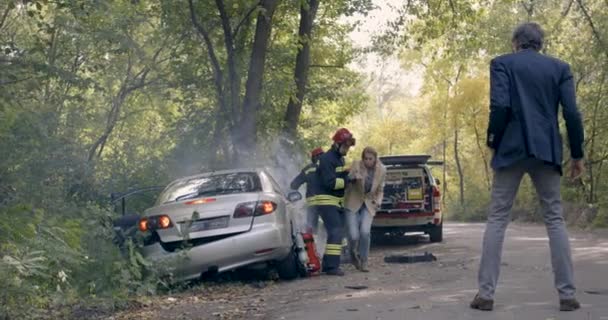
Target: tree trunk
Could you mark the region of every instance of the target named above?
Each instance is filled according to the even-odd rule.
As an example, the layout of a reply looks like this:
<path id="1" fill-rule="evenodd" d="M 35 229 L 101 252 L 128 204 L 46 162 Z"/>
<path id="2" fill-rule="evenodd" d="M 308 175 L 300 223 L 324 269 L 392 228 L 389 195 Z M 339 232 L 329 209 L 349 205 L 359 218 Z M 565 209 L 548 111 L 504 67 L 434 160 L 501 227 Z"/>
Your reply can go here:
<path id="1" fill-rule="evenodd" d="M 128 94 L 123 86 L 120 90 L 116 97 L 113 99 L 112 104 L 106 122 L 106 127 L 102 135 L 97 139 L 93 145 L 89 150 L 88 161 L 91 162 L 96 158 L 94 157 L 100 158 L 103 152 L 106 143 L 110 135 L 115 127 L 119 117 L 121 110 L 123 104 Z"/>
<path id="2" fill-rule="evenodd" d="M 236 151 L 239 163 L 244 164 L 253 158 L 256 148 L 257 119 L 257 115 L 261 107 L 261 97 L 262 85 L 267 49 L 271 33 L 272 25 L 272 17 L 279 1 L 277 0 L 262 0 L 260 5 L 263 8 L 258 15 L 256 29 L 249 68 L 240 126 L 236 135 L 237 139 L 233 144 L 238 147 Z"/>
<path id="3" fill-rule="evenodd" d="M 291 137 L 295 137 L 305 94 L 310 64 L 310 49 L 311 35 L 315 17 L 319 4 L 318 0 L 301 1 L 300 11 L 299 42 L 300 46 L 297 53 L 294 77 L 296 85 L 296 94 L 295 99 L 292 95 L 289 100 L 285 117 L 284 132 Z"/>
<path id="4" fill-rule="evenodd" d="M 590 148 L 588 157 L 589 163 L 590 189 L 587 199 L 588 203 L 595 203 L 596 199 L 596 181 L 594 175 L 594 168 L 595 148 L 597 135 L 598 123 L 598 115 L 599 109 L 602 101 L 603 95 L 602 97 L 605 79 L 605 73 L 604 73 L 598 92 L 598 97 L 595 104 L 593 109 L 592 120 L 592 124 L 590 140 Z M 600 165 L 601 168 L 601 162 Z"/>
<path id="5" fill-rule="evenodd" d="M 241 80 L 239 76 L 236 61 L 236 50 L 235 48 L 232 29 L 230 25 L 230 19 L 225 9 L 223 0 L 216 0 L 216 4 L 219 12 L 224 34 L 224 40 L 227 56 L 227 62 L 230 92 L 228 105 L 230 106 L 232 115 L 240 115 L 240 100 Z"/>
<path id="6" fill-rule="evenodd" d="M 238 117 L 238 113 L 229 112 L 230 105 L 226 96 L 224 88 L 224 75 L 210 35 L 208 31 L 205 27 L 198 19 L 196 15 L 196 10 L 192 0 L 188 0 L 191 21 L 195 29 L 205 44 L 212 68 L 217 101 L 218 105 L 216 109 L 217 115 L 216 126 L 214 130 L 214 142 L 212 146 L 213 160 L 211 161 L 215 163 L 218 161 L 217 156 L 221 139 L 221 135 L 226 127 L 231 134 L 235 123 L 234 118 Z M 221 1 L 218 1 L 218 10 L 223 11 L 220 8 Z M 225 43 L 229 43 L 232 41 L 225 38 Z M 234 74 L 229 74 L 229 78 L 231 81 Z M 234 134 L 232 134 L 232 141 L 236 140 Z M 231 94 L 235 89 L 231 86 Z M 233 158 L 227 155 L 227 158 Z M 235 102 L 233 98 L 231 102 Z M 232 34 L 229 38 L 232 39 Z"/>
<path id="7" fill-rule="evenodd" d="M 447 195 L 447 180 L 446 182 L 447 173 L 446 169 L 447 163 L 446 161 L 447 159 L 446 155 L 447 151 L 447 141 L 444 136 L 442 147 L 442 158 L 443 162 L 442 171 L 442 179 L 443 177 L 442 186 L 442 205 L 445 207 Z"/>
<path id="8" fill-rule="evenodd" d="M 460 203 L 461 207 L 464 207 L 465 202 L 464 193 L 464 184 L 463 169 L 461 165 L 458 148 L 458 137 L 459 131 L 457 128 L 454 133 L 454 155 L 458 173 L 459 178 L 460 198 Z"/>
<path id="9" fill-rule="evenodd" d="M 489 171 L 488 166 L 488 161 L 486 157 L 486 153 L 485 153 L 480 141 L 480 134 L 476 124 L 475 119 L 473 119 L 473 125 L 475 136 L 475 138 L 478 149 L 483 161 L 484 170 L 486 181 L 487 189 L 491 191 L 491 184 Z"/>

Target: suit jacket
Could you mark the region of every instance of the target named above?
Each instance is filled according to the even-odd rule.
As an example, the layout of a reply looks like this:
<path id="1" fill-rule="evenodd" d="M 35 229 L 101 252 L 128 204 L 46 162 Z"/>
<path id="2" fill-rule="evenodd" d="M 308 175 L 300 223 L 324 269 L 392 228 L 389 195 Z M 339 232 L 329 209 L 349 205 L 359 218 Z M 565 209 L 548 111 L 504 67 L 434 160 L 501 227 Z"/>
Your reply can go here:
<path id="1" fill-rule="evenodd" d="M 361 160 L 357 160 L 352 163 L 349 175 L 351 178 L 356 177 L 357 179 L 354 183 L 350 183 L 346 186 L 345 197 L 345 207 L 352 212 L 357 212 L 365 202 L 368 211 L 373 217 L 382 202 L 386 171 L 385 167 L 377 160 L 372 184 L 370 192 L 365 193 L 365 178 L 368 174 L 368 170 Z"/>
<path id="2" fill-rule="evenodd" d="M 571 158 L 578 159 L 583 157 L 583 145 L 584 135 L 581 117 L 576 104 L 574 80 L 568 64 L 560 60 L 541 54 L 529 48 L 518 52 L 497 57 L 490 62 L 490 118 L 487 137 L 487 145 L 495 151 L 491 166 L 495 169 L 507 167 L 527 158 L 535 158 L 555 166 L 561 173 L 562 153 L 562 139 L 559 131 L 558 116 L 558 106 L 562 104 L 562 113 L 566 124 L 571 154 Z"/>

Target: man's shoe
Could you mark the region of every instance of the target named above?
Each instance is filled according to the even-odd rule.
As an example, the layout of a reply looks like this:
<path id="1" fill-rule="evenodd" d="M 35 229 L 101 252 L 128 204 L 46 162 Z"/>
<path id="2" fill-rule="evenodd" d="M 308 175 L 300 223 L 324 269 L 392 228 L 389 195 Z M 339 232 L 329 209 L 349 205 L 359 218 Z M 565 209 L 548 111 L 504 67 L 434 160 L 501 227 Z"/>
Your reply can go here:
<path id="1" fill-rule="evenodd" d="M 483 311 L 489 311 L 493 310 L 493 305 L 494 301 L 482 298 L 481 298 L 478 293 L 474 298 L 470 305 L 471 308 Z"/>
<path id="2" fill-rule="evenodd" d="M 580 308 L 581 307 L 579 302 L 574 298 L 570 299 L 564 299 L 560 300 L 560 311 L 574 311 Z"/>
<path id="3" fill-rule="evenodd" d="M 337 276 L 343 276 L 345 275 L 343 271 L 342 270 L 338 268 L 339 269 L 335 269 L 331 270 L 325 272 L 326 275 Z"/>

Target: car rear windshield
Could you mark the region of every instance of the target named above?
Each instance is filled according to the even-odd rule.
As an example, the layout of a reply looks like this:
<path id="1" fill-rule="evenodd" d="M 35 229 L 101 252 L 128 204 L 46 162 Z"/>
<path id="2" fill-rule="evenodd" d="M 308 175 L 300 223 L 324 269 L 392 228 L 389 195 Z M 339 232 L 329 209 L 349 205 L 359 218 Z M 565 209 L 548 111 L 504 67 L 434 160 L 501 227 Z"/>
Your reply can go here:
<path id="1" fill-rule="evenodd" d="M 256 192 L 262 191 L 260 180 L 256 172 L 237 172 L 235 173 L 217 174 L 204 176 L 200 176 L 176 181 L 169 185 L 162 193 L 159 197 L 157 204 L 161 204 L 195 198 L 228 194 Z"/>

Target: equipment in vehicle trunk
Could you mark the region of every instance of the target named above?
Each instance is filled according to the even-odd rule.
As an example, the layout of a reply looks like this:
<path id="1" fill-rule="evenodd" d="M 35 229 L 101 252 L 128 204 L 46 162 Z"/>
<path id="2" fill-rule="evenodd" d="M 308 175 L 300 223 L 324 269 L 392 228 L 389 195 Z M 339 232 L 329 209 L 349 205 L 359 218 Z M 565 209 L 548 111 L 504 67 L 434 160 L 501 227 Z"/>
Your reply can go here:
<path id="1" fill-rule="evenodd" d="M 384 191 L 384 198 L 372 224 L 372 232 L 376 233 L 402 235 L 408 232 L 423 232 L 429 234 L 432 242 L 442 242 L 442 224 L 443 220 L 441 206 L 441 194 L 438 187 L 439 181 L 432 176 L 429 165 L 443 165 L 441 161 L 431 161 L 429 155 L 401 155 L 379 157 L 380 161 L 386 166 L 387 170 Z"/>

